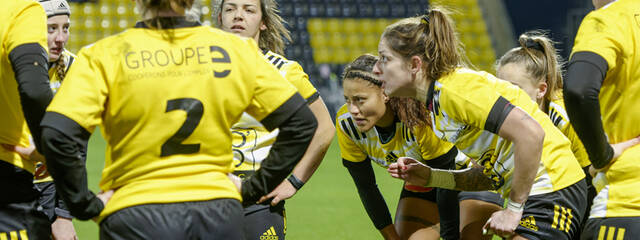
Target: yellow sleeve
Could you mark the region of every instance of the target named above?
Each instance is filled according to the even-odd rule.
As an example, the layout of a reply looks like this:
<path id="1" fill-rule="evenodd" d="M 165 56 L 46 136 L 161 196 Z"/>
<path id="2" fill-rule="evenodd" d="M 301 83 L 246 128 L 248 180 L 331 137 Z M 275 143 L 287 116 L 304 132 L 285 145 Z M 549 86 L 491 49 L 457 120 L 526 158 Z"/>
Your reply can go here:
<path id="1" fill-rule="evenodd" d="M 420 147 L 421 151 L 422 158 L 427 161 L 439 157 L 444 154 L 448 152 L 453 146 L 453 144 L 442 140 L 438 138 L 433 132 L 430 126 L 425 126 L 423 127 L 418 127 L 413 130 L 415 134 L 418 139 L 418 143 Z"/>
<path id="2" fill-rule="evenodd" d="M 308 75 L 304 71 L 300 64 L 294 61 L 290 61 L 290 63 L 286 67 L 286 71 L 285 78 L 295 86 L 299 92 L 307 101 L 312 100 L 316 100 L 313 98 L 317 98 L 317 91 L 310 81 Z"/>
<path id="3" fill-rule="evenodd" d="M 616 17 L 608 16 L 601 10 L 597 10 L 592 12 L 585 17 L 581 24 L 577 33 L 572 51 L 572 55 L 577 52 L 593 52 L 604 58 L 608 64 L 609 70 L 614 69 L 618 62 L 618 57 L 624 56 L 623 51 L 624 47 L 628 44 L 625 34 L 631 26 L 627 26 L 623 24 L 616 23 Z"/>
<path id="4" fill-rule="evenodd" d="M 255 74 L 255 82 L 253 99 L 252 100 L 246 111 L 256 119 L 260 121 L 277 109 L 284 103 L 297 93 L 296 88 L 283 77 L 272 64 L 267 61 L 261 54 L 256 43 L 251 39 L 246 39 L 245 42 L 249 45 L 252 52 L 246 54 L 253 54 L 248 58 L 249 64 L 243 66 L 252 66 L 253 71 Z"/>
<path id="5" fill-rule="evenodd" d="M 348 131 L 352 131 L 348 127 L 346 118 L 339 117 L 347 113 L 346 105 L 343 105 L 338 111 L 336 118 L 336 128 L 338 141 L 342 158 L 349 161 L 354 162 L 359 162 L 363 161 L 367 158 L 367 154 L 358 147 L 354 141 L 350 137 Z"/>
<path id="6" fill-rule="evenodd" d="M 571 149 L 579 163 L 582 168 L 591 165 L 587 152 L 581 141 L 575 132 L 571 124 L 566 124 L 568 125 L 563 128 L 565 129 L 561 129 L 561 130 L 566 137 L 570 140 L 571 144 Z"/>
<path id="7" fill-rule="evenodd" d="M 10 24 L 8 24 L 9 28 L 7 32 L 6 37 L 4 40 L 4 46 L 8 54 L 15 48 L 23 44 L 32 43 L 36 43 L 40 45 L 48 52 L 47 35 L 47 17 L 43 8 L 37 2 L 33 1 L 28 4 L 17 13 Z"/>
<path id="8" fill-rule="evenodd" d="M 476 74 L 463 74 L 451 73 L 453 79 L 449 79 L 439 90 L 437 86 L 435 95 L 440 95 L 440 101 L 435 103 L 434 110 L 434 114 L 446 114 L 448 117 L 479 129 L 484 129 L 493 107 L 501 96 L 492 86 L 487 79 L 480 75 Z"/>
<path id="9" fill-rule="evenodd" d="M 88 46 L 79 51 L 78 56 L 69 70 L 57 93 L 46 111 L 59 113 L 73 120 L 88 131 L 93 132 L 95 126 L 102 123 L 102 117 L 109 93 L 108 84 L 105 79 L 106 71 L 101 61 L 109 61 L 104 58 L 99 49 L 94 46 Z"/>
<path id="10" fill-rule="evenodd" d="M 341 155 L 343 159 L 353 162 L 360 162 L 366 160 L 367 156 L 353 141 L 344 131 L 346 131 L 339 125 L 341 124 L 336 123 L 336 128 L 338 139 Z"/>

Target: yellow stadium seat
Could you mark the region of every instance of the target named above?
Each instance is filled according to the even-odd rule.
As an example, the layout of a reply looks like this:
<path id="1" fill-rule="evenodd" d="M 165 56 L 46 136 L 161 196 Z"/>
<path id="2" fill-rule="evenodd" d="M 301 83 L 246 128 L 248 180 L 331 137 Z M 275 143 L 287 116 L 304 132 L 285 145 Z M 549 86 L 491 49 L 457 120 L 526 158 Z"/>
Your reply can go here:
<path id="1" fill-rule="evenodd" d="M 358 27 L 357 20 L 355 19 L 349 18 L 343 20 L 343 32 L 348 33 L 346 34 L 351 34 L 356 32 Z"/>
<path id="2" fill-rule="evenodd" d="M 388 21 L 385 19 L 376 19 L 375 22 L 375 32 L 380 33 L 382 33 L 388 24 Z"/>
<path id="3" fill-rule="evenodd" d="M 331 60 L 330 54 L 328 48 L 314 48 L 314 62 L 317 63 L 329 63 Z"/>
<path id="4" fill-rule="evenodd" d="M 335 18 L 331 18 L 331 19 L 326 20 L 326 27 L 325 31 L 332 33 L 341 32 L 341 24 L 340 20 Z"/>
<path id="5" fill-rule="evenodd" d="M 324 24 L 321 19 L 313 18 L 315 19 L 309 19 L 307 23 L 307 29 L 310 34 L 319 33 L 324 32 Z"/>
<path id="6" fill-rule="evenodd" d="M 344 48 L 334 48 L 330 50 L 331 52 L 331 63 L 345 63 L 349 61 L 349 57 L 350 57 Z"/>
<path id="7" fill-rule="evenodd" d="M 347 33 L 345 40 L 345 46 L 349 47 L 350 48 L 359 48 L 362 41 L 362 35 L 352 32 L 351 33 Z"/>
<path id="8" fill-rule="evenodd" d="M 375 25 L 373 21 L 369 19 L 362 19 L 358 22 L 359 28 L 359 32 L 362 34 L 368 34 L 373 32 L 375 28 Z"/>
<path id="9" fill-rule="evenodd" d="M 363 40 L 363 44 L 362 47 L 363 47 L 368 51 L 376 52 L 377 53 L 378 44 L 379 42 L 380 34 L 375 33 L 371 33 L 366 35 Z"/>
<path id="10" fill-rule="evenodd" d="M 338 32 L 332 32 L 329 39 L 329 46 L 336 48 L 343 47 L 345 43 L 344 42 L 344 37 L 342 33 Z"/>
<path id="11" fill-rule="evenodd" d="M 310 35 L 310 43 L 311 47 L 315 49 L 324 48 L 327 46 L 328 46 L 328 41 L 329 41 L 325 33 L 323 32 L 317 32 Z"/>

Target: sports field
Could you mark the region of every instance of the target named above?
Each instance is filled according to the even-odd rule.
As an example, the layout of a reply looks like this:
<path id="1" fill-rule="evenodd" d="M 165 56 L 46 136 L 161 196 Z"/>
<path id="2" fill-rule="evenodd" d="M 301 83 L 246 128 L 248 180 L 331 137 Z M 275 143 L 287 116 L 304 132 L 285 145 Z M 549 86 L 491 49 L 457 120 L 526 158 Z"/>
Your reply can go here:
<path id="1" fill-rule="evenodd" d="M 320 239 L 380 239 L 381 236 L 370 221 L 360 201 L 354 184 L 346 169 L 342 165 L 337 142 L 335 138 L 322 164 L 313 177 L 286 205 L 287 223 L 287 239 L 303 239 L 307 240 Z M 104 163 L 105 143 L 97 129 L 89 142 L 87 166 L 90 187 L 94 192 L 98 192 L 98 184 Z M 381 167 L 374 166 L 378 180 L 378 184 L 390 208 L 392 216 L 394 215 L 402 183 L 398 180 L 392 179 Z M 79 239 L 98 239 L 98 225 L 91 221 L 80 221 L 74 220 Z"/>

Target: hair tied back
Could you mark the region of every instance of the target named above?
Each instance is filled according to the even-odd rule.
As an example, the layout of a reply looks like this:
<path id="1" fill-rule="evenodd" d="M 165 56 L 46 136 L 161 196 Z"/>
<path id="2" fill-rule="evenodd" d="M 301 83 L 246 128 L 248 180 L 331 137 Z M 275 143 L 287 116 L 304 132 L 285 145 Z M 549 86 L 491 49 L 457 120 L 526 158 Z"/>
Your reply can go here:
<path id="1" fill-rule="evenodd" d="M 527 38 L 529 39 L 526 39 L 525 44 L 524 44 L 526 48 L 530 49 L 534 49 L 539 51 L 544 52 L 544 48 L 541 44 L 540 42 L 536 41 L 531 38 Z"/>

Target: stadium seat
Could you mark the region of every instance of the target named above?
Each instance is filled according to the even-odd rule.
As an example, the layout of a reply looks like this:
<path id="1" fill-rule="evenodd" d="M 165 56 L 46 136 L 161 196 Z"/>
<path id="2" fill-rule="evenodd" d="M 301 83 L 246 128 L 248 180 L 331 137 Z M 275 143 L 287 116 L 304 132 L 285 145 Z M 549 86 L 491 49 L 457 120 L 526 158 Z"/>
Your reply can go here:
<path id="1" fill-rule="evenodd" d="M 357 32 L 358 30 L 358 24 L 356 19 L 350 18 L 347 18 L 342 21 L 343 26 L 343 32 L 347 33 L 348 34 L 353 34 Z"/>
<path id="2" fill-rule="evenodd" d="M 356 4 L 350 3 L 344 3 L 341 5 L 342 9 L 342 17 L 353 17 L 357 16 L 358 12 L 358 9 Z"/>
<path id="3" fill-rule="evenodd" d="M 318 33 L 312 33 L 314 34 L 310 36 L 310 44 L 312 48 L 323 48 L 329 45 L 328 42 L 330 41 L 324 32 L 320 32 Z"/>
<path id="4" fill-rule="evenodd" d="M 359 5 L 358 3 L 358 16 L 361 17 L 366 18 L 373 17 L 374 13 L 374 11 L 373 7 L 369 4 L 364 4 L 360 3 Z"/>
<path id="5" fill-rule="evenodd" d="M 294 16 L 299 17 L 307 17 L 309 13 L 309 7 L 307 3 L 298 3 L 294 5 Z"/>
<path id="6" fill-rule="evenodd" d="M 309 15 L 311 17 L 322 17 L 325 15 L 326 11 L 325 5 L 321 3 L 312 3 L 310 4 Z"/>
<path id="7" fill-rule="evenodd" d="M 324 32 L 325 30 L 325 23 L 323 23 L 324 19 L 320 18 L 312 18 L 308 20 L 307 24 L 308 24 L 307 28 L 310 33 L 317 33 Z"/>
<path id="8" fill-rule="evenodd" d="M 398 18 L 406 17 L 407 16 L 406 5 L 405 5 L 402 3 L 398 3 L 391 7 L 391 17 Z"/>
<path id="9" fill-rule="evenodd" d="M 379 4 L 375 6 L 374 11 L 374 17 L 388 17 L 390 14 L 389 6 L 386 4 Z"/>

